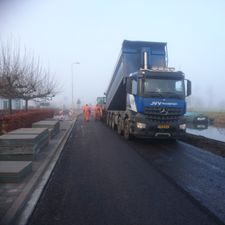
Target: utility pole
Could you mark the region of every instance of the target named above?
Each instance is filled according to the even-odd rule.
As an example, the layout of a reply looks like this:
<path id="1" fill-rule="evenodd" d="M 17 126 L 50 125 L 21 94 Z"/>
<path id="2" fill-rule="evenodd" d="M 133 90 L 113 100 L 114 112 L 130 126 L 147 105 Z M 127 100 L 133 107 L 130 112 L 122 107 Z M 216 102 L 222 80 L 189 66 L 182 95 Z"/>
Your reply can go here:
<path id="1" fill-rule="evenodd" d="M 72 78 L 71 76 L 72 86 L 72 91 L 71 96 L 72 94 L 71 99 L 72 103 L 71 101 L 71 107 L 74 108 L 74 74 L 73 67 L 74 65 L 78 65 L 81 63 L 77 62 L 73 62 L 71 65 L 71 70 Z"/>

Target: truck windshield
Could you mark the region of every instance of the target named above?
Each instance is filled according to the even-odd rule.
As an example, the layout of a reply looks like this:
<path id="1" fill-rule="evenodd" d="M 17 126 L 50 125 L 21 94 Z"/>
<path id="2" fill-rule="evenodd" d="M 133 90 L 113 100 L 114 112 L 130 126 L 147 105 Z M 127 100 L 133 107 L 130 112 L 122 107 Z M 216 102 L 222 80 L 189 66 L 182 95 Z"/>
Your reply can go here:
<path id="1" fill-rule="evenodd" d="M 146 78 L 144 81 L 144 94 L 145 96 L 154 97 L 174 98 L 184 98 L 185 95 L 184 80 L 178 79 L 180 80 L 172 79 Z"/>

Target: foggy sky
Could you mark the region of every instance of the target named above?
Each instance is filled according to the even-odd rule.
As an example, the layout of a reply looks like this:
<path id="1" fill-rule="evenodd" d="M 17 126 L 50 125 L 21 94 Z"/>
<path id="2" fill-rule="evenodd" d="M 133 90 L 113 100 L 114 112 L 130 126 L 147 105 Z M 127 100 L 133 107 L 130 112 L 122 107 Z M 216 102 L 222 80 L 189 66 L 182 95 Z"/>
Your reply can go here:
<path id="1" fill-rule="evenodd" d="M 98 0 L 89 1 L 79 0 L 11 0 L 6 6 L 0 5 L 0 39 L 4 41 L 12 37 L 19 41 L 21 45 L 34 52 L 40 57 L 43 65 L 49 67 L 62 87 L 61 92 L 54 101 L 61 105 L 66 104 L 71 105 L 72 69 L 74 78 L 74 99 L 80 98 L 83 103 L 95 103 L 96 97 L 103 95 L 107 88 L 124 39 L 131 40 L 167 42 L 168 46 L 169 66 L 183 71 L 188 79 L 192 81 L 193 89 L 192 93 L 193 99 L 189 102 L 198 106 L 225 109 L 225 0 L 198 0 L 186 0 L 182 1 L 174 0 L 169 1 L 163 0 L 143 0 L 135 1 L 127 0 L 123 1 L 115 0 L 108 1 Z M 80 61 L 79 65 L 72 63 Z"/>

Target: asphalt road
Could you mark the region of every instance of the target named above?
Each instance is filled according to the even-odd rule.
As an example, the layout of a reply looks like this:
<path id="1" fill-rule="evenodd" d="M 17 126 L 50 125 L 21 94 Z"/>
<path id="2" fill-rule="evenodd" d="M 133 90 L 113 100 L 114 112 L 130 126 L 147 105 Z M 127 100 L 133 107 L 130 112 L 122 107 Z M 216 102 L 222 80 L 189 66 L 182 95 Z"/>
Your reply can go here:
<path id="1" fill-rule="evenodd" d="M 88 123 L 79 118 L 74 129 L 73 134 L 64 150 L 47 186 L 29 222 L 30 225 L 110 225 L 181 225 L 190 224 L 194 225 L 221 224 L 220 220 L 216 218 L 215 213 L 211 211 L 198 195 L 193 195 L 191 190 L 199 186 L 204 185 L 198 180 L 197 184 L 188 189 L 188 184 L 182 176 L 182 173 L 189 177 L 189 181 L 192 182 L 191 177 L 192 170 L 186 170 L 190 167 L 194 169 L 192 165 L 181 154 L 190 154 L 191 147 L 182 143 L 167 143 L 142 141 L 128 142 L 100 122 L 91 121 Z M 171 165 L 175 162 L 175 166 Z"/>

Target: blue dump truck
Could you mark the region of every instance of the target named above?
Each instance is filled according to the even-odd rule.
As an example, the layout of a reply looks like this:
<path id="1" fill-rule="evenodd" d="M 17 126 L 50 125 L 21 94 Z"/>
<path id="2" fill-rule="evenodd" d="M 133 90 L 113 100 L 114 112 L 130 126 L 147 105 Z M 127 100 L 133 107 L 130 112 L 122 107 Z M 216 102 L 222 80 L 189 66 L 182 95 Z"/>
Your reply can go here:
<path id="1" fill-rule="evenodd" d="M 191 95 L 191 82 L 185 79 L 184 73 L 173 68 L 168 67 L 167 43 L 155 42 L 132 41 L 124 40 L 122 46 L 121 52 L 113 74 L 107 90 L 105 94 L 106 98 L 104 115 L 107 125 L 116 130 L 119 134 L 123 134 L 126 139 L 133 137 L 148 138 L 178 138 L 185 133 L 186 127 L 184 116 L 186 109 L 185 97 Z"/>

